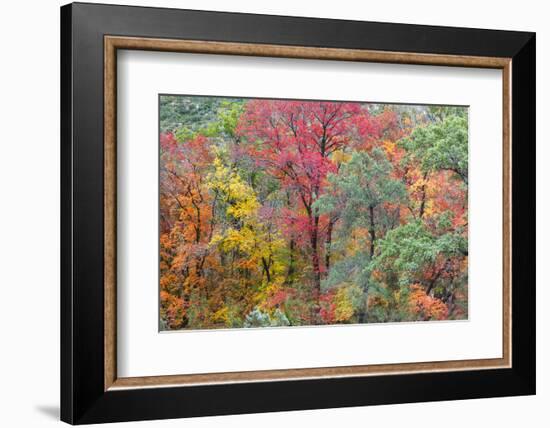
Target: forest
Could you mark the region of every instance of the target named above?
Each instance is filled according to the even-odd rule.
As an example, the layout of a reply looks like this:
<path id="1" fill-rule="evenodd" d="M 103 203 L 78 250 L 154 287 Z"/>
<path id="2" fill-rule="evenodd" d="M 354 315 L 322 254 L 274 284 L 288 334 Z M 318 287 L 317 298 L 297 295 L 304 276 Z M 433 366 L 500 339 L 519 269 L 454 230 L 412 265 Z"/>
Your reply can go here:
<path id="1" fill-rule="evenodd" d="M 271 327 L 451 320 L 468 319 L 468 107 L 408 105 L 394 104 L 160 95 L 159 233 L 160 330 Z"/>

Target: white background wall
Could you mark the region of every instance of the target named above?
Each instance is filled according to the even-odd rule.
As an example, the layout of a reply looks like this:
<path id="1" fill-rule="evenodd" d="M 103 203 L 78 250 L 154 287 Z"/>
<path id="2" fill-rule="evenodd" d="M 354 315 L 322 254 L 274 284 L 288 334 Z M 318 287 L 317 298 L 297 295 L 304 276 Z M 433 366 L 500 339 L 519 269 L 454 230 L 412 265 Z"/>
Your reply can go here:
<path id="1" fill-rule="evenodd" d="M 63 2 L 56 0 L 4 1 L 0 7 L 0 25 L 2 53 L 0 71 L 0 292 L 0 425 L 7 427 L 41 427 L 58 425 L 59 387 L 59 67 L 59 7 Z M 464 0 L 457 2 L 395 0 L 371 2 L 353 0 L 323 1 L 280 0 L 267 2 L 236 0 L 165 0 L 119 1 L 128 4 L 379 21 L 537 31 L 537 142 L 537 197 L 537 247 L 538 394 L 534 397 L 508 398 L 280 413 L 148 422 L 139 426 L 232 427 L 329 426 L 399 426 L 416 427 L 443 426 L 447 428 L 471 426 L 530 427 L 548 426 L 550 417 L 545 406 L 550 405 L 550 386 L 548 309 L 544 304 L 550 296 L 547 286 L 550 278 L 545 266 L 550 255 L 546 242 L 550 237 L 548 218 L 550 203 L 547 188 L 550 178 L 547 118 L 549 114 L 549 75 L 550 29 L 544 1 L 494 1 Z"/>

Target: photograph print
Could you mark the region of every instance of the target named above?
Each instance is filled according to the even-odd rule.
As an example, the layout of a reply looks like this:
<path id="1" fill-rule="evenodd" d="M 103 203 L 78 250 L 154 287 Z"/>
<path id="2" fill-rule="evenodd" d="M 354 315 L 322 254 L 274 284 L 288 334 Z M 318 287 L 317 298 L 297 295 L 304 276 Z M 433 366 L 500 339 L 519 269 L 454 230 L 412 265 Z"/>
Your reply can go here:
<path id="1" fill-rule="evenodd" d="M 159 163 L 159 323 L 161 331 L 209 329 L 281 327 L 457 320 L 468 320 L 468 107 L 309 100 L 234 98 L 160 94 L 159 99 L 160 158 Z"/>

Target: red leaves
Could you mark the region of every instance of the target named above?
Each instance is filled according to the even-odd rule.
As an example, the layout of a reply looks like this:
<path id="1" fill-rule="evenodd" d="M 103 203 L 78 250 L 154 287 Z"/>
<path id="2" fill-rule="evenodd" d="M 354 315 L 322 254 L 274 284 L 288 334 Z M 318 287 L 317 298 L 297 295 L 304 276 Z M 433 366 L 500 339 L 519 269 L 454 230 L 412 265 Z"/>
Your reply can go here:
<path id="1" fill-rule="evenodd" d="M 324 268 L 320 264 L 322 248 L 319 243 L 324 242 L 324 234 L 327 218 L 316 213 L 313 204 L 324 193 L 328 174 L 337 172 L 337 164 L 330 158 L 333 153 L 341 149 L 350 150 L 372 141 L 379 134 L 379 125 L 370 115 L 364 106 L 358 103 L 334 102 L 270 100 L 254 100 L 249 102 L 237 128 L 237 134 L 251 142 L 250 154 L 260 166 L 276 177 L 292 197 L 284 211 L 286 218 L 283 223 L 288 234 L 299 240 L 309 248 L 315 285 L 313 295 L 318 297 L 320 284 L 320 274 Z"/>
<path id="2" fill-rule="evenodd" d="M 204 135 L 187 128 L 160 134 L 160 258 L 161 318 L 165 329 L 193 328 L 244 327 L 248 316 L 255 313 L 264 325 L 298 325 L 452 319 L 464 317 L 467 306 L 467 257 L 453 248 L 453 241 L 437 240 L 443 235 L 467 239 L 467 186 L 446 169 L 423 169 L 421 161 L 403 141 L 411 139 L 411 131 L 433 120 L 425 113 L 429 108 L 338 102 L 278 100 L 232 100 L 217 112 L 203 100 L 185 100 L 196 107 L 187 118 L 193 129 L 203 129 Z M 407 263 L 381 264 L 371 272 L 369 266 L 385 253 L 381 250 L 389 233 L 414 221 L 422 226 L 418 244 Z M 367 159 L 372 168 L 352 169 L 359 158 Z M 417 250 L 428 254 L 417 263 Z M 423 248 L 434 241 L 432 250 Z M 391 258 L 407 252 L 399 250 Z"/>
<path id="3" fill-rule="evenodd" d="M 286 288 L 277 288 L 274 292 L 270 293 L 267 297 L 265 306 L 270 309 L 282 307 L 289 297 L 294 296 L 296 292 L 292 289 Z"/>
<path id="4" fill-rule="evenodd" d="M 320 316 L 324 323 L 329 324 L 333 324 L 335 320 L 336 304 L 334 301 L 334 292 L 329 292 L 329 293 L 321 295 L 320 300 Z"/>
<path id="5" fill-rule="evenodd" d="M 167 133 L 161 133 L 160 138 L 160 144 L 161 152 L 166 152 L 175 153 L 177 149 L 177 141 L 173 133 L 169 132 Z"/>

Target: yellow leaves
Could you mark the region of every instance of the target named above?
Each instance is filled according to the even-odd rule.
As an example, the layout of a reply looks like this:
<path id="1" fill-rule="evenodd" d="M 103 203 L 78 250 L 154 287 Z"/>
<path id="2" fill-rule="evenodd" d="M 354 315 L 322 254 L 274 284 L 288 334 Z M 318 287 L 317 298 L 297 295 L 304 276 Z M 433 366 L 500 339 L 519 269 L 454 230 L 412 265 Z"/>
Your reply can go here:
<path id="1" fill-rule="evenodd" d="M 253 253 L 257 243 L 255 234 L 250 227 L 244 227 L 239 230 L 234 229 L 230 228 L 226 231 L 226 235 L 222 246 L 223 246 L 226 251 L 236 248 L 245 253 L 249 254 Z"/>
<path id="2" fill-rule="evenodd" d="M 346 163 L 351 157 L 351 155 L 339 149 L 339 150 L 334 151 L 332 155 L 332 159 L 334 163 L 339 164 Z"/>
<path id="3" fill-rule="evenodd" d="M 366 227 L 357 226 L 353 231 L 349 238 L 345 248 L 345 255 L 353 256 L 358 251 L 364 249 L 366 244 L 370 241 L 370 237 L 368 228 Z"/>
<path id="4" fill-rule="evenodd" d="M 217 323 L 221 323 L 226 324 L 229 318 L 229 311 L 227 306 L 223 306 L 222 308 L 218 310 L 213 314 L 212 315 L 212 322 Z"/>
<path id="5" fill-rule="evenodd" d="M 409 190 L 412 192 L 416 192 L 420 190 L 427 185 L 428 181 L 429 180 L 424 179 L 421 177 L 420 177 L 409 186 Z"/>
<path id="6" fill-rule="evenodd" d="M 253 196 L 245 196 L 239 199 L 236 199 L 236 203 L 227 209 L 227 214 L 232 216 L 236 219 L 247 219 L 253 217 L 256 213 L 259 207 L 259 204 L 256 199 L 255 195 Z"/>
<path id="7" fill-rule="evenodd" d="M 215 169 L 214 177 L 218 178 L 222 179 L 230 172 L 228 168 L 224 165 L 220 157 L 219 158 L 219 153 L 217 152 L 213 162 Z M 215 179 L 211 181 L 215 182 Z"/>
<path id="8" fill-rule="evenodd" d="M 393 298 L 395 302 L 399 302 L 401 298 L 401 290 L 397 290 L 392 293 L 393 294 Z"/>
<path id="9" fill-rule="evenodd" d="M 237 172 L 233 171 L 226 167 L 218 156 L 214 160 L 215 171 L 208 176 L 208 186 L 217 193 L 226 203 L 226 215 L 231 218 L 243 224 L 239 229 L 231 227 L 227 228 L 222 234 L 218 233 L 211 240 L 210 245 L 218 245 L 225 251 L 230 251 L 235 249 L 247 254 L 252 253 L 257 243 L 255 229 L 258 223 L 257 218 L 259 206 L 254 190 L 246 183 L 240 177 Z"/>
<path id="10" fill-rule="evenodd" d="M 233 250 L 237 250 L 243 253 L 250 254 L 254 252 L 257 245 L 257 241 L 255 233 L 248 227 L 243 227 L 239 230 L 229 227 L 223 235 L 217 234 L 213 237 L 210 243 L 212 245 L 218 246 L 227 253 Z"/>
<path id="11" fill-rule="evenodd" d="M 396 147 L 396 143 L 395 143 L 391 141 L 387 140 L 383 142 L 382 145 L 388 156 L 391 160 L 392 155 L 395 153 Z"/>
<path id="12" fill-rule="evenodd" d="M 229 225 L 222 231 L 216 233 L 209 242 L 210 246 L 216 246 L 226 253 L 235 251 L 242 256 L 236 263 L 240 269 L 254 269 L 263 261 L 270 260 L 269 269 L 274 281 L 279 272 L 283 272 L 282 264 L 277 262 L 274 256 L 285 247 L 285 242 L 279 232 L 271 230 L 270 225 L 263 222 L 259 214 L 260 204 L 254 189 L 243 180 L 237 171 L 226 166 L 218 154 L 214 160 L 214 170 L 208 177 L 208 187 L 217 194 L 218 198 L 224 203 L 225 212 Z"/>
<path id="13" fill-rule="evenodd" d="M 210 243 L 209 241 L 209 246 L 213 246 L 214 247 L 222 245 L 224 241 L 224 236 L 219 233 L 215 233 L 212 237 Z"/>
<path id="14" fill-rule="evenodd" d="M 222 196 L 222 197 L 228 205 L 225 213 L 237 220 L 246 220 L 255 216 L 260 206 L 253 189 L 241 179 L 237 172 L 232 170 L 225 166 L 219 157 L 214 158 L 215 171 L 208 176 L 208 183 L 210 188 Z"/>
<path id="15" fill-rule="evenodd" d="M 334 295 L 333 301 L 334 307 L 334 321 L 339 322 L 347 322 L 351 320 L 359 306 L 361 305 L 364 298 L 363 292 L 357 284 L 353 283 L 346 283 L 348 282 L 340 284 Z"/>
<path id="16" fill-rule="evenodd" d="M 428 199 L 425 204 L 424 215 L 427 217 L 431 217 L 436 213 L 434 207 L 434 202 L 432 199 Z"/>
<path id="17" fill-rule="evenodd" d="M 352 302 L 345 288 L 339 288 L 335 296 L 334 300 L 335 306 L 334 317 L 335 321 L 340 322 L 344 322 L 349 320 L 354 314 L 354 310 Z"/>

